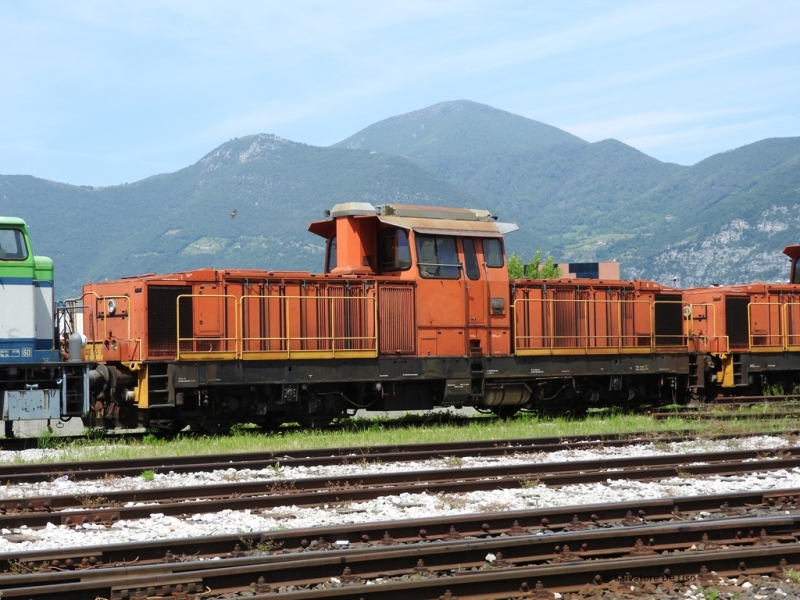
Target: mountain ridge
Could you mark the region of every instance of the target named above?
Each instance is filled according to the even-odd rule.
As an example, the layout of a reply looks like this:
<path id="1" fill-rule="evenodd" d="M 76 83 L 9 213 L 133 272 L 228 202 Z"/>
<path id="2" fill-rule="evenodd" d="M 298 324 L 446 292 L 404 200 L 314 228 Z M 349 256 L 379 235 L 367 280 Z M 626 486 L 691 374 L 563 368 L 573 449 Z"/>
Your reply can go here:
<path id="1" fill-rule="evenodd" d="M 380 121 L 329 147 L 313 146 L 264 133 L 232 139 L 211 150 L 193 164 L 172 173 L 157 174 L 133 183 L 105 187 L 73 186 L 24 175 L 0 176 L 2 212 L 25 218 L 31 226 L 35 252 L 55 259 L 59 296 L 77 292 L 82 282 L 151 272 L 170 272 L 202 267 L 320 270 L 324 241 L 306 232 L 307 225 L 338 202 L 405 203 L 486 208 L 521 227 L 506 239 L 508 249 L 529 258 L 538 248 L 564 262 L 619 259 L 624 278 L 636 277 L 686 285 L 786 279 L 788 260 L 779 253 L 783 246 L 800 241 L 800 220 L 794 216 L 800 203 L 800 138 L 771 138 L 712 156 L 691 166 L 663 163 L 613 138 L 591 143 L 554 127 L 463 99 L 443 103 Z"/>

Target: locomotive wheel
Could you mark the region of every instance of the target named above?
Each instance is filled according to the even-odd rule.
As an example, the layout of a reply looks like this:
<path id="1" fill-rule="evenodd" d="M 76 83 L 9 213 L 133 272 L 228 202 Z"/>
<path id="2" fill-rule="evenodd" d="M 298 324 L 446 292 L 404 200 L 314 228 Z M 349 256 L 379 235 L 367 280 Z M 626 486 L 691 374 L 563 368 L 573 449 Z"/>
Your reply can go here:
<path id="1" fill-rule="evenodd" d="M 500 406 L 496 407 L 492 407 L 491 410 L 496 416 L 504 420 L 509 419 L 513 417 L 519 412 L 520 408 L 517 406 Z"/>
<path id="2" fill-rule="evenodd" d="M 333 423 L 334 419 L 329 417 L 306 417 L 298 420 L 300 426 L 305 429 L 323 429 L 329 427 Z"/>
<path id="3" fill-rule="evenodd" d="M 259 425 L 260 430 L 265 433 L 274 433 L 278 432 L 280 428 L 284 421 L 280 420 L 276 421 L 272 420 L 268 420 L 261 423 Z"/>
<path id="4" fill-rule="evenodd" d="M 179 419 L 157 419 L 149 421 L 148 428 L 167 434 L 176 434 L 182 431 L 187 426 L 186 422 Z"/>
<path id="5" fill-rule="evenodd" d="M 202 433 L 212 435 L 221 435 L 219 436 L 227 435 L 230 431 L 233 423 L 213 421 L 202 421 L 191 424 L 191 430 L 198 433 Z"/>

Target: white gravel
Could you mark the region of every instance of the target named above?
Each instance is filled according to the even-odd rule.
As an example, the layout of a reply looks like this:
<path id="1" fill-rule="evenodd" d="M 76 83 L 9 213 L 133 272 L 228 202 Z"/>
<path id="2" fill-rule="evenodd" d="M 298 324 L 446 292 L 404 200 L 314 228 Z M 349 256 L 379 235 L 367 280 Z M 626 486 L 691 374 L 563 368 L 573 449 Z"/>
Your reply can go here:
<path id="1" fill-rule="evenodd" d="M 247 510 L 193 515 L 185 520 L 155 512 L 149 519 L 121 521 L 109 527 L 91 524 L 73 527 L 51 525 L 42 530 L 18 529 L 0 531 L 0 553 L 165 539 L 265 531 L 275 529 L 319 527 L 349 523 L 421 518 L 441 515 L 538 508 L 705 494 L 800 487 L 800 468 L 792 470 L 724 477 L 687 478 L 675 477 L 653 482 L 618 480 L 550 489 L 541 484 L 526 488 L 457 494 L 403 494 L 352 505 L 345 511 L 340 505 L 317 508 L 279 507 L 254 514 Z M 65 476 L 51 482 L 11 485 L 0 488 L 0 498 L 63 495 L 101 495 L 110 491 L 200 485 L 213 482 L 299 479 L 310 477 L 341 477 L 346 475 L 439 469 L 491 465 L 592 460 L 601 458 L 707 452 L 730 449 L 775 449 L 789 446 L 789 442 L 779 437 L 764 436 L 719 442 L 697 441 L 654 445 L 650 443 L 618 448 L 610 447 L 591 450 L 565 450 L 560 452 L 393 463 L 364 463 L 319 467 L 282 467 L 259 470 L 221 470 L 210 473 L 156 474 L 151 482 L 140 477 L 95 481 L 71 481 Z M 0 460 L 27 460 L 26 454 L 55 451 L 28 450 L 18 453 L 0 452 Z"/>

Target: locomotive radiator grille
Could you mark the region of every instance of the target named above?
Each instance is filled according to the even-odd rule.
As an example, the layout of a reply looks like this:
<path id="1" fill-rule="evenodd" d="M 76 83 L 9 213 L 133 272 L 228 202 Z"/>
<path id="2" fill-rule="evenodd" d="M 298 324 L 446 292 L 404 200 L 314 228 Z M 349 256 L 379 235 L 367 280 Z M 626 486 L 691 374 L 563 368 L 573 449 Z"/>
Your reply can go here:
<path id="1" fill-rule="evenodd" d="M 657 326 L 651 302 L 635 299 L 634 295 L 616 290 L 600 290 L 593 293 L 556 290 L 552 297 L 542 298 L 539 290 L 521 289 L 514 300 L 515 330 L 514 342 L 515 352 L 520 355 L 586 353 L 584 354 L 648 353 L 658 344 L 679 348 L 685 344 L 680 317 L 680 306 L 667 312 L 667 317 L 678 320 L 665 326 L 660 307 Z"/>
<path id="2" fill-rule="evenodd" d="M 379 310 L 379 328 L 380 354 L 414 354 L 415 348 L 414 288 L 408 286 L 380 285 L 379 290 L 380 303 Z"/>
<path id="3" fill-rule="evenodd" d="M 241 357 L 249 360 L 286 358 L 303 356 L 307 358 L 362 358 L 377 356 L 376 306 L 375 297 L 368 294 L 364 288 L 354 286 L 349 288 L 343 285 L 319 285 L 301 288 L 301 294 L 248 295 L 241 298 L 240 312 L 242 316 Z"/>

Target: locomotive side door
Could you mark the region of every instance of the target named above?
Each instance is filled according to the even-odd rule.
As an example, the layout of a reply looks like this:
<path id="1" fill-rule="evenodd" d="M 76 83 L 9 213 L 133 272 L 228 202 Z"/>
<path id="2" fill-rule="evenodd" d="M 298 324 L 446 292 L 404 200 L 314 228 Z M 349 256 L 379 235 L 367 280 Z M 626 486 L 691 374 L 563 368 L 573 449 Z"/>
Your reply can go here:
<path id="1" fill-rule="evenodd" d="M 471 237 L 465 237 L 461 240 L 464 259 L 463 275 L 465 286 L 465 320 L 467 332 L 467 350 L 473 354 L 484 354 L 488 352 L 487 337 L 488 310 L 487 305 L 488 290 L 485 270 L 482 267 L 482 252 L 479 245 L 480 241 Z"/>
<path id="2" fill-rule="evenodd" d="M 487 301 L 486 312 L 488 321 L 487 328 L 487 346 L 484 352 L 488 355 L 509 355 L 511 351 L 511 303 L 508 271 L 505 262 L 505 255 L 502 238 L 484 237 L 481 241 L 482 255 L 478 256 L 486 283 L 486 295 Z"/>
<path id="3" fill-rule="evenodd" d="M 465 296 L 463 270 L 458 251 L 457 237 L 437 234 L 422 234 L 414 231 L 414 245 L 418 272 L 416 302 L 417 326 L 418 341 L 417 345 L 419 356 L 463 356 L 466 352 L 467 344 L 465 338 Z"/>

